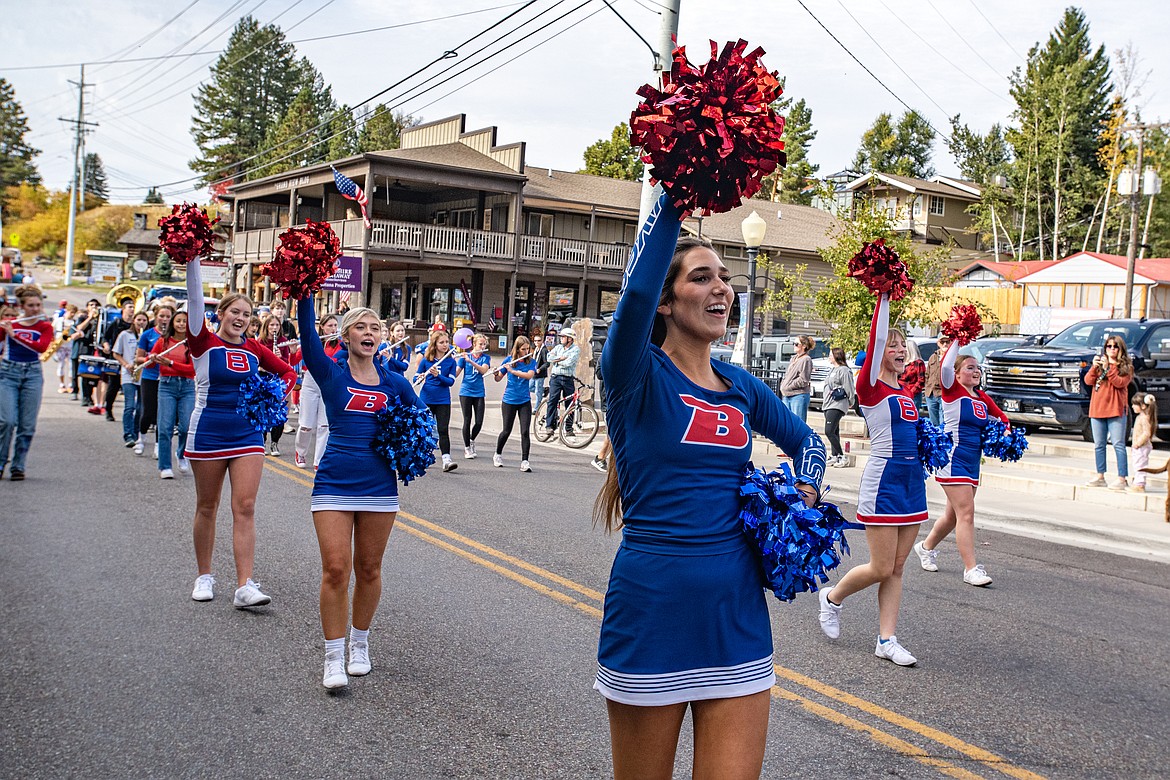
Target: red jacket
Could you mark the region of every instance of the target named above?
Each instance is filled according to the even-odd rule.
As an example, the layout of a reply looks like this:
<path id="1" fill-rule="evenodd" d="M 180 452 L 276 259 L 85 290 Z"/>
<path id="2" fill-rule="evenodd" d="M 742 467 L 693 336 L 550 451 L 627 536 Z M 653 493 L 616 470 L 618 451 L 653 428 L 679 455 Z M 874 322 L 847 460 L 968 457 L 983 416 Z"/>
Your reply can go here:
<path id="1" fill-rule="evenodd" d="M 1105 379 L 1098 387 L 1097 382 L 1101 374 L 1100 368 L 1094 364 L 1086 374 L 1085 381 L 1092 389 L 1089 413 L 1090 418 L 1099 419 L 1107 419 L 1128 415 L 1128 387 L 1133 380 L 1132 368 L 1126 375 L 1119 375 L 1117 365 L 1110 365 L 1105 375 Z"/>

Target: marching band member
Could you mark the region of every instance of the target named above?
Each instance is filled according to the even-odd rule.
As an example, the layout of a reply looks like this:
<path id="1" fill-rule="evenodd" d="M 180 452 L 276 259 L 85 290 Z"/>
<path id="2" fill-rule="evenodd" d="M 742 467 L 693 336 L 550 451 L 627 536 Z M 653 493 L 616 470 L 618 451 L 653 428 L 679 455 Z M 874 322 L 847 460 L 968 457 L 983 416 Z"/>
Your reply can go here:
<path id="1" fill-rule="evenodd" d="M 472 350 L 469 354 L 461 355 L 457 361 L 458 370 L 462 372 L 462 380 L 459 392 L 459 397 L 463 421 L 461 430 L 464 446 L 464 458 L 473 459 L 477 456 L 475 446 L 475 441 L 483 425 L 486 397 L 483 377 L 490 369 L 491 358 L 488 352 L 488 339 L 486 335 L 476 334 L 473 338 Z"/>
<path id="2" fill-rule="evenodd" d="M 172 479 L 172 442 L 176 427 L 178 431 L 177 459 L 180 471 L 187 472 L 190 466 L 186 455 L 191 417 L 196 402 L 195 375 L 188 344 L 184 343 L 189 338 L 189 314 L 182 310 L 169 319 L 167 330 L 151 349 L 151 361 L 161 366 L 157 394 L 157 462 L 161 479 Z"/>
<path id="3" fill-rule="evenodd" d="M 196 313 L 190 320 L 187 346 L 196 372 L 196 401 L 189 428 L 187 456 L 191 462 L 196 490 L 196 508 L 194 520 L 194 542 L 198 575 L 191 597 L 199 602 L 213 599 L 212 553 L 214 548 L 216 519 L 224 477 L 230 476 L 234 550 L 237 586 L 232 603 L 238 608 L 265 605 L 271 600 L 252 579 L 255 542 L 254 508 L 264 463 L 264 435 L 253 428 L 236 410 L 241 385 L 261 369 L 282 377 L 287 392 L 296 380 L 295 370 L 253 339 L 244 338 L 254 308 L 249 297 L 232 292 L 221 299 L 216 310 L 219 323 L 218 333 L 211 333 L 203 316 L 204 295 L 198 258 L 187 263 L 188 311 Z"/>
<path id="4" fill-rule="evenodd" d="M 134 445 L 134 453 L 142 456 L 145 446 L 145 437 L 151 425 L 156 425 L 155 458 L 158 456 L 157 418 L 160 371 L 158 362 L 147 360 L 153 347 L 168 329 L 176 311 L 175 307 L 168 303 L 162 303 L 155 307 L 155 320 L 152 327 L 145 330 L 140 336 L 136 361 L 141 364 L 145 364 L 140 376 L 140 389 L 141 413 L 139 417 L 139 434 Z"/>
<path id="5" fill-rule="evenodd" d="M 0 335 L 4 336 L 3 358 L 0 362 L 0 478 L 11 458 L 10 481 L 25 480 L 27 454 L 35 434 L 44 381 L 40 357 L 53 340 L 53 329 L 48 317 L 43 314 L 43 297 L 40 289 L 34 285 L 23 284 L 15 289 L 14 296 L 20 305 L 20 317 L 0 320 Z"/>
<path id="6" fill-rule="evenodd" d="M 396 321 L 389 327 L 389 343 L 395 345 L 387 354 L 388 365 L 395 371 L 404 375 L 408 369 L 413 356 L 410 345 L 404 341 L 406 337 L 406 327 L 401 321 Z"/>
<path id="7" fill-rule="evenodd" d="M 521 456 L 520 471 L 531 472 L 529 460 L 532 404 L 529 394 L 529 384 L 536 372 L 536 361 L 532 354 L 531 342 L 525 337 L 517 336 L 509 355 L 493 373 L 494 381 L 499 382 L 507 373 L 507 383 L 501 401 L 502 427 L 497 439 L 492 465 L 503 468 L 503 449 L 510 436 L 515 421 L 519 416 L 520 426 Z"/>
<path id="8" fill-rule="evenodd" d="M 415 383 L 419 381 L 418 377 L 423 377 L 421 390 L 418 395 L 435 416 L 442 460 L 442 471 L 447 472 L 457 469 L 457 464 L 451 459 L 449 429 L 451 410 L 450 388 L 455 383 L 456 362 L 450 353 L 450 338 L 445 329 L 435 329 L 431 332 L 422 358 L 417 365 Z"/>

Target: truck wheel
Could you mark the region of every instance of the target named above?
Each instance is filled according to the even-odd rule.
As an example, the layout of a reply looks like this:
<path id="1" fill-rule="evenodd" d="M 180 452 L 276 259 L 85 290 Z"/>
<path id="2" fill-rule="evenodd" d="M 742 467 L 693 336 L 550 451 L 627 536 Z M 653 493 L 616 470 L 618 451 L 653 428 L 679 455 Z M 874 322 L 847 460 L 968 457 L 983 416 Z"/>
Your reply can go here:
<path id="1" fill-rule="evenodd" d="M 1081 430 L 1082 437 L 1085 442 L 1093 442 L 1093 436 L 1092 434 L 1091 423 L 1087 420 Z"/>

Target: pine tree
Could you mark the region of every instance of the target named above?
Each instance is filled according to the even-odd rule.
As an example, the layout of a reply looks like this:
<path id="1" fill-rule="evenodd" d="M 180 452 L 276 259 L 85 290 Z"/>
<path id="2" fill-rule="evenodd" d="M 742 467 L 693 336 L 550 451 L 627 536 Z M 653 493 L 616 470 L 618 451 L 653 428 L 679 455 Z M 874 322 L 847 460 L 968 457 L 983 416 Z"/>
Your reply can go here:
<path id="1" fill-rule="evenodd" d="M 997 182 L 997 177 L 1007 177 L 1011 170 L 1011 153 L 1000 124 L 993 124 L 985 136 L 980 134 L 961 122 L 960 114 L 951 118 L 951 132 L 947 147 L 958 164 L 961 178 L 980 184 L 982 191 L 980 201 L 967 210 L 974 215 L 974 223 L 983 239 L 1002 242 L 1011 240 L 1009 225 L 1000 223 L 1010 212 L 1010 203 L 1005 191 Z"/>
<path id="2" fill-rule="evenodd" d="M 342 159 L 357 154 L 359 150 L 359 141 L 353 112 L 348 106 L 342 105 L 335 112 L 328 128 L 329 137 L 326 158 L 331 161 Z"/>
<path id="3" fill-rule="evenodd" d="M 173 276 L 173 265 L 169 257 L 164 253 L 160 253 L 152 269 L 151 278 L 157 281 L 170 281 Z"/>
<path id="4" fill-rule="evenodd" d="M 295 59 L 295 50 L 278 27 L 271 25 L 262 26 L 250 16 L 244 16 L 236 26 L 226 48 L 211 70 L 211 79 L 200 86 L 195 96 L 195 115 L 192 121 L 192 136 L 201 154 L 189 164 L 192 170 L 204 174 L 204 181 L 209 183 L 222 178 L 239 178 L 255 162 L 249 159 L 262 150 L 264 141 L 271 128 L 283 119 L 290 105 L 304 85 L 303 65 Z"/>
<path id="5" fill-rule="evenodd" d="M 25 138 L 29 131 L 27 120 L 21 105 L 15 98 L 15 91 L 11 84 L 0 77 L 0 207 L 6 202 L 6 192 L 8 187 L 22 183 L 40 184 L 40 176 L 31 160 L 41 152 L 28 144 Z"/>
<path id="6" fill-rule="evenodd" d="M 102 161 L 98 153 L 86 153 L 85 158 L 85 184 L 86 208 L 107 203 L 109 199 L 108 194 L 108 182 Z"/>
<path id="7" fill-rule="evenodd" d="M 631 181 L 642 180 L 644 164 L 639 156 L 639 150 L 630 144 L 630 131 L 627 123 L 621 123 L 613 129 L 610 140 L 601 139 L 588 147 L 583 154 L 585 165 L 579 172 L 622 180 Z"/>
<path id="8" fill-rule="evenodd" d="M 881 113 L 864 133 L 853 164 L 855 169 L 865 173 L 877 171 L 918 178 L 927 178 L 935 174 L 931 163 L 932 149 L 935 133 L 927 121 L 916 112 L 906 111 L 895 126 L 891 113 Z"/>
<path id="9" fill-rule="evenodd" d="M 772 108 L 785 117 L 783 139 L 788 162 L 784 168 L 765 177 L 762 181 L 762 186 L 756 197 L 761 199 L 807 205 L 811 203 L 813 192 L 804 192 L 809 180 L 814 178 L 820 166 L 811 164 L 808 159 L 809 148 L 817 133 L 812 127 L 812 112 L 803 98 L 795 103 L 788 96 L 772 104 Z M 781 80 L 781 91 L 785 85 Z"/>
<path id="10" fill-rule="evenodd" d="M 366 152 L 396 149 L 400 147 L 402 131 L 418 124 L 420 120 L 408 114 L 393 111 L 384 104 L 379 104 L 364 118 L 358 138 L 357 145 L 359 151 Z"/>
<path id="11" fill-rule="evenodd" d="M 251 178 L 266 176 L 323 161 L 326 157 L 327 146 L 320 141 L 324 133 L 316 128 L 325 120 L 317 111 L 317 102 L 312 90 L 307 87 L 302 89 L 279 123 L 271 127 L 263 142 L 264 153 L 254 164 L 257 169 Z"/>
<path id="12" fill-rule="evenodd" d="M 148 188 L 148 192 L 143 202 L 145 204 L 165 204 L 165 201 L 162 196 L 157 187 L 153 187 Z"/>

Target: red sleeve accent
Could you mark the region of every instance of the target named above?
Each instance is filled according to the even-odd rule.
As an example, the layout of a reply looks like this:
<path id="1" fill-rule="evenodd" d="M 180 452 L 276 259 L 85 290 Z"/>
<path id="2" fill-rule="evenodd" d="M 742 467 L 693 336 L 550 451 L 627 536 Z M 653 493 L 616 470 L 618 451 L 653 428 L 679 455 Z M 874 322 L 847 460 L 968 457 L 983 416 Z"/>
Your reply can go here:
<path id="1" fill-rule="evenodd" d="M 983 390 L 977 390 L 979 399 L 986 404 L 991 414 L 1010 427 L 1010 421 L 1004 413 L 988 395 Z"/>
<path id="2" fill-rule="evenodd" d="M 190 330 L 188 331 L 187 344 L 192 357 L 199 357 L 206 353 L 211 347 L 216 346 L 217 342 L 222 343 L 215 334 L 211 333 L 209 328 L 205 325 L 197 334 Z"/>
<path id="3" fill-rule="evenodd" d="M 18 331 L 13 331 L 12 337 L 23 345 L 39 353 L 44 353 L 53 339 L 53 332 L 51 324 L 44 321 L 40 321 L 26 327 L 26 330 L 36 330 L 39 334 L 39 338 L 35 340 L 26 333 Z"/>
<path id="4" fill-rule="evenodd" d="M 289 364 L 254 339 L 246 339 L 244 347 L 257 356 L 261 368 L 270 373 L 280 376 L 285 384 L 286 392 L 291 391 L 297 380 L 296 372 Z"/>

